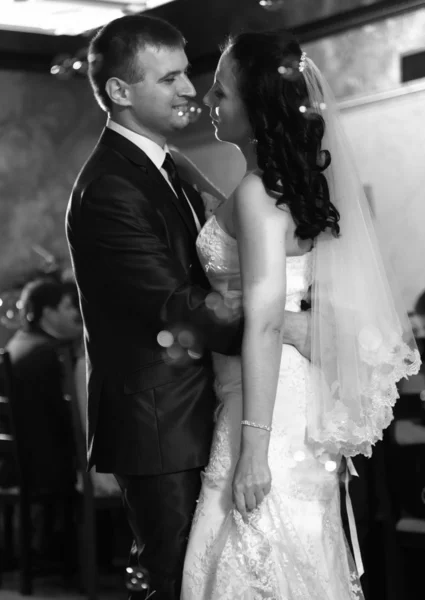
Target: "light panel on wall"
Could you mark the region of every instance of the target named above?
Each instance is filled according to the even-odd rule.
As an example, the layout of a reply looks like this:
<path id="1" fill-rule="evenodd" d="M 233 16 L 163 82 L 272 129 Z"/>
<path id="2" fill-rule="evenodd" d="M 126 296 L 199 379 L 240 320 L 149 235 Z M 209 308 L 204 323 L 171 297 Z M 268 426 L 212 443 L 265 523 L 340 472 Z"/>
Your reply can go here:
<path id="1" fill-rule="evenodd" d="M 133 14 L 149 10 L 176 0 L 1 0 L 0 21 L 0 29 L 41 33 L 53 35 L 78 35 L 101 26 L 114 19 L 129 14 Z"/>

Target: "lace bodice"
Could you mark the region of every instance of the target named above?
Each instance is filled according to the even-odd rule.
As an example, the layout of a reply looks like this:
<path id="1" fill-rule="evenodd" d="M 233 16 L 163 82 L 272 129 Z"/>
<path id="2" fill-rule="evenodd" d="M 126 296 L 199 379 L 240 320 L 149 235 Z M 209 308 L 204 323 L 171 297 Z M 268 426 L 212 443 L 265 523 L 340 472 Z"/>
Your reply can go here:
<path id="1" fill-rule="evenodd" d="M 213 288 L 224 295 L 233 295 L 241 294 L 241 279 L 237 244 L 236 240 L 221 228 L 214 214 L 206 223 L 198 236 L 196 244 L 199 258 Z M 286 310 L 299 311 L 301 300 L 305 295 L 311 283 L 312 273 L 312 252 L 299 256 L 287 256 L 286 267 L 287 283 Z"/>

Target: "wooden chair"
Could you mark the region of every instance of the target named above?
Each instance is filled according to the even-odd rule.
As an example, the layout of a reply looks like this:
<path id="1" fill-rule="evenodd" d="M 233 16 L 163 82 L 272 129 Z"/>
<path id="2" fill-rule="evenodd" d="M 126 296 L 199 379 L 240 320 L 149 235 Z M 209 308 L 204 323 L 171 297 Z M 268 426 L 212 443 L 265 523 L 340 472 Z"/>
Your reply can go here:
<path id="1" fill-rule="evenodd" d="M 14 462 L 18 486 L 0 488 L 0 509 L 2 513 L 3 529 L 3 554 L 10 556 L 12 549 L 12 520 L 14 507 L 18 507 L 19 515 L 19 544 L 20 566 L 20 591 L 22 595 L 32 595 L 31 558 L 31 518 L 30 513 L 31 507 L 30 490 L 28 484 L 28 479 L 25 475 L 22 451 L 17 439 L 14 425 L 13 410 L 13 388 L 12 369 L 9 355 L 5 350 L 0 349 L 0 365 L 2 381 L 2 394 L 0 398 L 0 413 L 9 430 L 0 434 L 0 454 L 7 457 Z M 0 558 L 0 579 L 2 572 L 3 556 Z"/>
<path id="2" fill-rule="evenodd" d="M 396 536 L 398 547 L 398 552 L 402 569 L 404 589 L 404 596 L 410 600 L 422 600 L 423 596 L 423 592 L 421 583 L 423 579 L 421 575 L 425 558 L 425 519 L 413 517 L 404 513 L 400 517 L 396 524 Z"/>
<path id="3" fill-rule="evenodd" d="M 374 447 L 372 457 L 356 456 L 353 461 L 359 477 L 353 477 L 350 484 L 350 494 L 355 517 L 359 541 L 365 572 L 361 580 L 366 600 L 376 598 L 383 600 L 399 600 L 403 597 L 400 593 L 402 586 L 400 571 L 397 561 L 397 553 L 395 524 L 388 481 L 385 440 L 380 442 Z M 350 540 L 345 505 L 342 501 L 342 515 L 348 541 Z M 345 490 L 342 490 L 342 498 L 345 499 Z"/>
<path id="4" fill-rule="evenodd" d="M 59 356 L 64 368 L 64 380 L 63 390 L 65 399 L 69 401 L 71 410 L 78 467 L 82 481 L 82 492 L 80 500 L 79 521 L 79 551 L 81 580 L 88 600 L 98 600 L 98 592 L 97 540 L 96 531 L 96 514 L 98 510 L 123 509 L 121 496 L 95 496 L 91 475 L 87 470 L 87 464 L 85 436 L 81 412 L 79 406 L 75 382 L 74 369 L 70 350 L 64 349 Z"/>
<path id="5" fill-rule="evenodd" d="M 422 598 L 423 594 L 416 596 L 422 565 L 425 558 L 425 428 L 423 411 L 425 407 L 420 394 L 415 389 L 401 395 L 397 403 L 395 413 L 395 420 L 391 426 L 390 431 L 392 435 L 391 458 L 392 473 L 391 477 L 392 487 L 392 494 L 396 507 L 396 522 L 395 527 L 399 561 L 402 567 L 403 573 L 404 595 L 410 599 Z"/>
<path id="6" fill-rule="evenodd" d="M 0 510 L 2 514 L 3 528 L 3 556 L 11 556 L 13 545 L 13 518 L 16 509 L 18 514 L 19 528 L 19 566 L 20 594 L 30 596 L 33 592 L 33 579 L 35 575 L 32 546 L 32 529 L 31 510 L 34 503 L 42 504 L 49 503 L 55 505 L 61 503 L 65 509 L 65 537 L 71 537 L 73 529 L 73 506 L 75 499 L 65 492 L 46 491 L 36 491 L 31 488 L 31 480 L 28 462 L 28 449 L 25 445 L 25 439 L 20 439 L 16 408 L 16 393 L 13 376 L 13 369 L 8 352 L 0 348 L 0 379 L 1 383 L 0 412 L 7 429 L 0 434 L 0 455 L 7 456 L 13 462 L 16 485 L 0 487 Z M 51 566 L 46 565 L 37 569 L 37 575 L 43 575 L 51 573 Z M 61 568 L 62 575 L 66 577 L 70 574 L 66 558 Z M 0 586 L 3 568 L 0 560 Z"/>

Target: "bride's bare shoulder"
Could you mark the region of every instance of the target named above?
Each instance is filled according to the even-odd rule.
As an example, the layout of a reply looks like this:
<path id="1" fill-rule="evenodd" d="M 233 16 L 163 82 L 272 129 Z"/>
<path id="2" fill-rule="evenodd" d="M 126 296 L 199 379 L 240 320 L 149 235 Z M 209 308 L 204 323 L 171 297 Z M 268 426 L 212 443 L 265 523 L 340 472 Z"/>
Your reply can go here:
<path id="1" fill-rule="evenodd" d="M 242 179 L 238 185 L 235 189 L 233 193 L 234 200 L 243 198 L 254 193 L 266 193 L 266 189 L 262 180 L 260 172 L 253 171 L 247 173 Z"/>
<path id="2" fill-rule="evenodd" d="M 289 214 L 287 210 L 282 210 L 282 206 L 276 207 L 276 196 L 269 192 L 263 183 L 262 176 L 260 171 L 253 171 L 246 174 L 237 187 L 234 192 L 233 202 L 235 210 L 253 211 L 253 215 L 272 214 L 274 218 L 277 218 L 283 221 L 288 221 Z"/>

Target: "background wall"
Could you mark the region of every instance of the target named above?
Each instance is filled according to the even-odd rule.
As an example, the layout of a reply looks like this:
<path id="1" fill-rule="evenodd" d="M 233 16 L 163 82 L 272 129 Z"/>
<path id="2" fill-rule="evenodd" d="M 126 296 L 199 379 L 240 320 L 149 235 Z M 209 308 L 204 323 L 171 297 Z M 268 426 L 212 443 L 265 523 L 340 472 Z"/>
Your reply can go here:
<path id="1" fill-rule="evenodd" d="M 337 98 L 341 99 L 362 94 L 392 90 L 401 83 L 401 55 L 425 48 L 425 9 L 419 9 L 399 16 L 386 19 L 344 32 L 343 34 L 331 36 L 305 45 L 306 51 L 325 74 Z"/>
<path id="2" fill-rule="evenodd" d="M 86 80 L 59 81 L 48 74 L 6 71 L 0 71 L 0 87 L 5 93 L 0 94 L 0 290 L 8 289 L 38 266 L 40 260 L 31 248 L 38 244 L 68 263 L 68 253 L 64 232 L 65 210 L 74 179 L 91 150 L 101 130 L 103 120 L 102 113 L 93 100 Z"/>
<path id="3" fill-rule="evenodd" d="M 418 294 L 425 289 L 425 267 L 424 263 L 425 249 L 425 125 L 425 85 L 411 86 L 411 91 L 405 95 L 384 99 L 378 99 L 372 103 L 344 109 L 342 114 L 347 133 L 354 149 L 356 160 L 363 182 L 371 185 L 377 225 L 380 231 L 384 253 L 392 265 L 398 278 L 407 308 L 412 306 Z"/>

